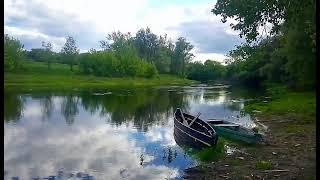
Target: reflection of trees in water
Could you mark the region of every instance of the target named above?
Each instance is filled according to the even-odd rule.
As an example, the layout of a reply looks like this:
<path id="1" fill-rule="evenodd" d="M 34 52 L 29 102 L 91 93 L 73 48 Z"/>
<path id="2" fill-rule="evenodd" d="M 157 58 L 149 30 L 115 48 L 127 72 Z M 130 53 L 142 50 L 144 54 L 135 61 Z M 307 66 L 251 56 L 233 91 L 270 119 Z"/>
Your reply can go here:
<path id="1" fill-rule="evenodd" d="M 162 160 L 164 161 L 166 160 L 169 165 L 175 158 L 176 160 L 177 155 L 177 151 L 175 150 L 174 149 L 174 153 L 171 147 L 168 147 L 167 151 L 166 149 L 163 149 L 163 155 Z"/>
<path id="2" fill-rule="evenodd" d="M 179 107 L 186 111 L 190 109 L 187 94 L 179 94 L 175 92 L 148 90 L 150 91 L 142 90 L 131 91 L 130 96 L 118 96 L 117 93 L 101 96 L 97 96 L 93 95 L 89 92 L 81 92 L 80 96 L 68 95 L 62 95 L 61 112 L 65 119 L 67 124 L 71 125 L 74 121 L 76 116 L 79 112 L 78 106 L 80 101 L 84 109 L 92 113 L 99 113 L 103 116 L 111 116 L 111 122 L 120 126 L 123 123 L 133 122 L 134 126 L 141 131 L 147 131 L 149 126 L 157 122 L 167 122 L 171 117 L 175 109 Z M 18 94 L 8 93 L 5 95 L 4 108 L 5 110 L 4 117 L 6 121 L 19 120 L 22 115 L 24 105 L 23 96 L 21 98 Z M 50 119 L 54 109 L 57 108 L 53 102 L 53 94 L 43 93 L 41 94 L 36 94 L 31 96 L 33 100 L 35 99 L 40 102 L 41 110 L 43 119 Z"/>
<path id="3" fill-rule="evenodd" d="M 77 115 L 79 111 L 78 108 L 78 98 L 74 96 L 70 95 L 66 95 L 68 96 L 65 96 L 62 102 L 61 107 L 61 112 L 65 119 L 67 124 L 71 125 L 72 124 L 73 124 L 75 116 Z"/>
<path id="4" fill-rule="evenodd" d="M 176 94 L 175 92 L 159 91 L 134 91 L 128 96 L 116 96 L 117 92 L 109 95 L 101 96 L 95 96 L 87 92 L 83 92 L 81 96 L 81 100 L 83 107 L 91 112 L 96 112 L 100 110 L 101 115 L 111 114 L 111 122 L 119 125 L 123 123 L 131 121 L 137 129 L 143 131 L 147 131 L 148 126 L 156 122 L 167 120 L 172 116 L 172 112 L 175 108 L 179 107 L 184 109 L 188 109 L 188 104 L 183 94 Z"/>
<path id="5" fill-rule="evenodd" d="M 24 108 L 25 101 L 22 97 L 15 93 L 9 92 L 5 92 L 4 95 L 4 120 L 7 122 L 13 121 L 14 122 L 19 121 L 22 116 L 22 115 Z"/>
<path id="6" fill-rule="evenodd" d="M 49 119 L 54 109 L 54 107 L 52 97 L 51 95 L 47 95 L 45 96 L 40 99 L 40 103 L 42 112 L 42 118 L 43 120 L 48 119 Z"/>
<path id="7" fill-rule="evenodd" d="M 218 92 L 205 92 L 204 94 L 203 92 L 203 97 L 206 102 L 212 101 L 210 102 L 215 101 L 216 101 L 218 100 L 220 96 L 221 96 L 223 95 Z"/>

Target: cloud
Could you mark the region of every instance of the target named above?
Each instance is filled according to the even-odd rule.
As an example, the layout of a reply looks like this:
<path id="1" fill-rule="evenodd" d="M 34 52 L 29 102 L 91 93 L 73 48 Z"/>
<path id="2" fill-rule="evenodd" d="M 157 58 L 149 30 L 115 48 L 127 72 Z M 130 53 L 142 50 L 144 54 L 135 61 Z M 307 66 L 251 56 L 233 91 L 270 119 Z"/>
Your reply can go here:
<path id="1" fill-rule="evenodd" d="M 224 54 L 228 52 L 230 50 L 234 49 L 234 46 L 241 43 L 241 42 L 240 38 L 236 35 L 231 34 L 226 32 L 227 28 L 228 27 L 209 21 L 197 21 L 193 22 L 189 22 L 183 23 L 177 27 L 183 36 L 189 37 L 191 41 L 193 41 L 195 45 L 199 50 L 198 52 L 201 53 L 213 53 Z"/>
<path id="2" fill-rule="evenodd" d="M 220 22 L 219 18 L 214 16 L 209 10 L 214 7 L 215 2 L 203 1 L 195 3 L 190 1 L 185 3 L 178 1 L 174 3 L 161 1 L 157 2 L 146 0 L 130 1 L 122 0 L 114 1 L 110 0 L 106 1 L 94 0 L 90 1 L 80 0 L 59 1 L 55 0 L 5 0 L 4 5 L 4 27 L 5 33 L 18 37 L 23 43 L 27 49 L 36 48 L 40 47 L 43 40 L 52 42 L 55 51 L 59 51 L 65 42 L 65 38 L 68 34 L 74 37 L 82 53 L 91 48 L 99 48 L 99 41 L 105 38 L 108 33 L 117 30 L 134 33 L 140 28 L 150 27 L 153 32 L 160 35 L 165 33 L 174 40 L 180 36 L 184 36 L 194 44 L 197 50 L 195 51 L 196 59 L 201 59 L 196 56 L 219 54 L 220 57 L 233 47 L 239 40 L 232 30 L 228 29 L 228 25 Z"/>
<path id="3" fill-rule="evenodd" d="M 80 112 L 72 126 L 67 125 L 63 120 L 60 110 L 62 101 L 61 97 L 55 96 L 52 100 L 54 104 L 53 116 L 43 122 L 42 118 L 41 103 L 41 98 L 27 98 L 25 106 L 25 112 L 19 122 L 15 125 L 5 124 L 4 149 L 4 169 L 6 173 L 6 178 L 18 176 L 24 179 L 32 179 L 32 177 L 40 177 L 42 178 L 57 174 L 59 170 L 69 173 L 86 172 L 98 179 L 120 179 L 124 177 L 131 179 L 158 179 L 173 178 L 179 175 L 179 171 L 178 167 L 169 165 L 163 162 L 161 148 L 157 152 L 149 146 L 155 147 L 152 141 L 149 140 L 149 136 L 139 133 L 134 127 L 133 122 L 115 127 L 110 123 L 105 123 L 99 115 L 99 113 L 92 114 L 81 109 L 80 103 L 79 106 Z M 160 130 L 158 126 L 154 126 L 150 128 L 151 134 L 157 134 L 157 132 L 170 133 L 172 128 L 172 124 L 169 128 Z M 164 139 L 160 139 L 162 145 L 172 141 L 170 136 L 164 135 Z M 140 140 L 133 137 L 138 134 L 144 137 L 143 145 Z M 140 154 L 143 154 L 145 164 L 140 166 Z M 177 161 L 181 163 L 182 154 Z"/>
<path id="4" fill-rule="evenodd" d="M 85 20 L 81 19 L 76 15 L 71 13 L 66 12 L 60 9 L 50 9 L 46 4 L 36 1 L 9 1 L 12 2 L 7 4 L 8 8 L 5 12 L 5 32 L 12 34 L 21 39 L 21 40 L 27 49 L 38 47 L 40 47 L 42 40 L 53 42 L 54 49 L 57 51 L 64 44 L 66 35 L 72 35 L 76 40 L 81 49 L 89 49 L 98 47 L 98 42 L 105 34 L 96 31 L 95 24 Z"/>

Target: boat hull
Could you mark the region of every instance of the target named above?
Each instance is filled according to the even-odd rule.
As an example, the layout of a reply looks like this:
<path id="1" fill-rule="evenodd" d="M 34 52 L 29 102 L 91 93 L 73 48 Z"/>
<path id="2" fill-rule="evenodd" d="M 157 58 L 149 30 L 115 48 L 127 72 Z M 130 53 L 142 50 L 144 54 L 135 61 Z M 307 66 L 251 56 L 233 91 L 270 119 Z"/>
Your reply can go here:
<path id="1" fill-rule="evenodd" d="M 241 126 L 237 129 L 234 129 L 226 127 L 217 126 L 209 121 L 208 123 L 212 126 L 212 127 L 219 135 L 228 139 L 241 141 L 247 143 L 254 144 L 259 143 L 263 141 L 263 137 L 261 134 L 257 133 L 256 133 L 250 129 Z M 234 124 L 234 123 L 223 121 L 223 124 Z"/>
<path id="2" fill-rule="evenodd" d="M 190 146 L 196 149 L 200 149 L 213 146 L 217 144 L 218 137 L 214 129 L 209 125 L 208 126 L 209 131 L 211 131 L 211 135 L 202 131 L 198 129 L 194 129 L 190 127 L 187 126 L 177 119 L 176 115 L 174 118 L 174 135 L 178 145 L 185 144 L 183 145 Z M 198 120 L 194 123 L 202 123 L 200 119 L 196 119 Z M 184 113 L 184 114 L 190 118 L 193 118 L 188 115 Z"/>

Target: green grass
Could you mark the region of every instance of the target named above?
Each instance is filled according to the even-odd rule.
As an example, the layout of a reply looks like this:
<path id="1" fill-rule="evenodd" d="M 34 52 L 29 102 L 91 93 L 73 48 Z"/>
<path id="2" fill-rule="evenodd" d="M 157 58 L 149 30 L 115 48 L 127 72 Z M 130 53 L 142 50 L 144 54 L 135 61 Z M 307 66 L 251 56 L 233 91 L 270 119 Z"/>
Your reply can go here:
<path id="1" fill-rule="evenodd" d="M 256 168 L 260 170 L 268 170 L 272 169 L 272 163 L 269 161 L 265 161 L 261 160 L 263 161 L 258 161 L 256 164 Z"/>
<path id="2" fill-rule="evenodd" d="M 192 153 L 194 157 L 198 159 L 203 162 L 207 162 L 216 161 L 224 157 L 226 152 L 225 148 L 225 144 L 228 142 L 226 140 L 220 137 L 216 145 L 216 146 L 210 148 L 206 148 L 200 151 L 196 151 Z"/>
<path id="3" fill-rule="evenodd" d="M 306 131 L 306 128 L 304 126 L 293 124 L 289 124 L 286 130 L 287 133 L 292 133 L 294 134 L 298 133 L 302 133 Z"/>
<path id="4" fill-rule="evenodd" d="M 316 114 L 316 99 L 315 92 L 292 92 L 285 90 L 282 88 L 275 88 L 273 89 L 269 89 L 269 94 L 273 100 L 267 102 L 263 102 L 263 100 L 250 104 L 246 105 L 244 109 L 248 112 L 251 112 L 255 110 L 261 111 L 262 113 L 281 114 L 288 114 L 288 113 L 297 115 L 297 117 L 301 117 L 303 119 L 307 122 L 314 122 Z"/>
<path id="5" fill-rule="evenodd" d="M 74 68 L 74 72 L 71 72 L 68 65 L 60 64 L 52 64 L 50 71 L 47 67 L 46 63 L 33 62 L 29 62 L 25 64 L 24 70 L 14 72 L 6 72 L 4 75 L 4 84 L 5 88 L 24 89 L 61 89 L 84 88 L 102 88 L 109 87 L 107 88 L 118 87 L 141 87 L 171 85 L 187 85 L 195 82 L 190 80 L 180 78 L 172 75 L 159 75 L 159 77 L 149 79 L 143 78 L 112 78 L 98 77 L 90 75 L 80 75 L 76 65 Z"/>

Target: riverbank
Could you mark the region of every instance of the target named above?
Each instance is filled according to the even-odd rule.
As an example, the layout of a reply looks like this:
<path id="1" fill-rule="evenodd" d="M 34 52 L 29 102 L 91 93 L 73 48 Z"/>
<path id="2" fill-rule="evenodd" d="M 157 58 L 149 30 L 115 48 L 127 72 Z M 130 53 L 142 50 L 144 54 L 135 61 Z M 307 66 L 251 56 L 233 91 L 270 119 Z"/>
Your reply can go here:
<path id="1" fill-rule="evenodd" d="M 148 79 L 146 78 L 132 78 L 128 77 L 124 78 L 112 78 L 98 77 L 90 75 L 81 75 L 77 70 L 77 66 L 72 73 L 67 65 L 59 64 L 52 64 L 50 70 L 45 63 L 33 62 L 27 62 L 24 69 L 16 72 L 8 72 L 4 73 L 4 85 L 5 89 L 13 88 L 16 89 L 37 89 L 50 90 L 73 89 L 78 89 L 113 88 L 121 88 L 144 87 L 160 86 L 173 85 L 189 85 L 195 83 L 195 81 L 180 78 L 176 76 L 160 74 L 158 77 Z"/>
<path id="2" fill-rule="evenodd" d="M 218 161 L 204 164 L 200 166 L 185 170 L 185 178 L 188 179 L 316 179 L 316 115 L 316 97 L 314 92 L 288 92 L 282 91 L 281 96 L 272 89 L 273 93 L 269 93 L 270 97 L 261 102 L 256 102 L 246 105 L 245 109 L 255 113 L 254 116 L 258 122 L 262 123 L 268 127 L 266 135 L 268 143 L 264 145 L 256 145 L 252 146 L 236 145 L 240 151 L 226 156 Z"/>

